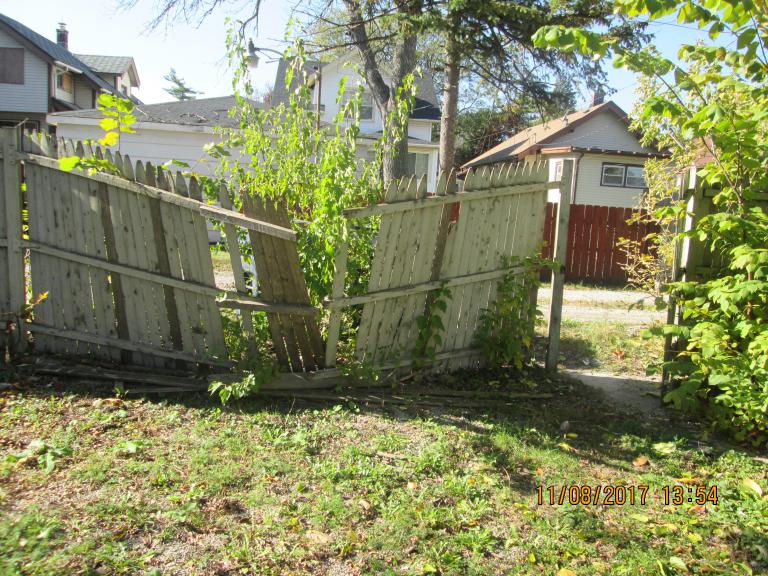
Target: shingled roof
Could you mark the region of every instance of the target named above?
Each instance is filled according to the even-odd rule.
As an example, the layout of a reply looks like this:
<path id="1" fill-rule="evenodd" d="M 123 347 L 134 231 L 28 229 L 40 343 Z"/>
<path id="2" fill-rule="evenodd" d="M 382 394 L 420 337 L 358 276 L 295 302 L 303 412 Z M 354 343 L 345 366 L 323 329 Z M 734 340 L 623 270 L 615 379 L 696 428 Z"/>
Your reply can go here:
<path id="1" fill-rule="evenodd" d="M 411 114 L 411 119 L 434 120 L 439 120 L 441 116 L 434 85 L 431 75 L 425 72 L 422 76 L 418 76 L 415 81 L 418 87 L 414 108 Z M 289 90 L 286 86 L 285 80 L 289 64 L 288 60 L 281 58 L 278 65 L 272 98 L 273 104 L 288 103 L 289 99 Z M 313 60 L 309 60 L 303 65 L 308 74 L 313 74 L 318 67 L 321 69 L 330 63 Z M 294 77 L 290 88 L 292 92 L 298 85 L 298 78 Z"/>
<path id="2" fill-rule="evenodd" d="M 156 104 L 140 104 L 135 107 L 133 114 L 138 122 L 188 126 L 199 126 L 212 128 L 216 126 L 229 127 L 238 127 L 238 121 L 228 115 L 228 110 L 235 106 L 235 97 L 231 96 L 169 102 Z M 97 109 L 90 109 L 67 112 L 61 112 L 49 115 L 53 119 L 60 117 L 70 117 L 94 119 L 101 119 L 104 115 Z M 258 103 L 251 101 L 253 107 L 261 107 Z"/>
<path id="3" fill-rule="evenodd" d="M 65 48 L 32 30 L 19 22 L 3 14 L 0 14 L 0 24 L 4 24 L 13 33 L 34 47 L 51 61 L 57 61 L 82 72 L 87 79 L 98 87 L 112 93 L 116 93 L 115 88 L 101 78 L 85 63 Z"/>
<path id="4" fill-rule="evenodd" d="M 77 57 L 91 68 L 94 72 L 106 74 L 122 74 L 128 71 L 131 75 L 134 85 L 139 86 L 139 81 L 135 67 L 133 57 L 123 56 L 91 55 L 77 54 Z"/>
<path id="5" fill-rule="evenodd" d="M 515 161 L 527 155 L 537 148 L 565 132 L 572 129 L 598 113 L 611 112 L 628 125 L 629 121 L 625 112 L 611 100 L 588 108 L 568 114 L 558 119 L 550 120 L 524 130 L 512 136 L 508 139 L 471 160 L 461 167 L 465 169 L 492 163 Z"/>

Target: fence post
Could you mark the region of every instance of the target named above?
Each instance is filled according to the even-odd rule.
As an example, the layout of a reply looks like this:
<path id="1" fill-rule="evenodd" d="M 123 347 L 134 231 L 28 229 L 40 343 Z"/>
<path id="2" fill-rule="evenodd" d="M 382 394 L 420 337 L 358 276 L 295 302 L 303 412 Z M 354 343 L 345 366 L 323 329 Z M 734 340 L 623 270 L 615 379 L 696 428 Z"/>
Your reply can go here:
<path id="1" fill-rule="evenodd" d="M 560 188 L 555 234 L 555 240 L 552 255 L 554 260 L 559 261 L 559 267 L 553 270 L 551 288 L 552 292 L 551 297 L 547 354 L 545 364 L 546 371 L 556 371 L 559 355 L 560 333 L 562 315 L 563 291 L 566 266 L 569 221 L 571 201 L 575 194 L 578 171 L 579 155 L 573 159 L 564 160 Z"/>
<path id="2" fill-rule="evenodd" d="M 5 214 L 6 224 L 8 277 L 9 289 L 9 311 L 13 314 L 19 314 L 17 328 L 19 337 L 15 352 L 22 352 L 26 346 L 26 332 L 20 315 L 26 303 L 24 261 L 21 243 L 22 237 L 22 211 L 20 169 L 17 155 L 20 138 L 20 129 L 11 127 L 1 128 L 0 139 L 3 155 L 3 185 L 5 200 Z"/>
<path id="3" fill-rule="evenodd" d="M 338 342 L 340 334 L 342 309 L 332 309 L 330 314 L 325 356 L 325 367 L 330 368 L 335 367 L 336 361 Z M 335 270 L 332 288 L 332 300 L 338 299 L 344 297 L 344 292 L 347 269 L 348 247 L 347 242 L 341 242 L 337 244 L 337 251 L 335 259 Z"/>

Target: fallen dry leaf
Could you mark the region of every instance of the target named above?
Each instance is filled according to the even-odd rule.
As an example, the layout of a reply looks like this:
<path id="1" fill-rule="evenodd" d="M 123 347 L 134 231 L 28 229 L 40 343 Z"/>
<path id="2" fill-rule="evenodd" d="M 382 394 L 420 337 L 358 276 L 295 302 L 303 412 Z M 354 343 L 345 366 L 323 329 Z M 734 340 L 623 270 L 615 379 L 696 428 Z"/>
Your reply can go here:
<path id="1" fill-rule="evenodd" d="M 576 572 L 573 571 L 567 568 L 562 568 L 557 572 L 557 576 L 577 576 Z"/>
<path id="2" fill-rule="evenodd" d="M 762 498 L 764 493 L 762 489 L 758 483 L 751 479 L 747 478 L 741 482 L 741 486 L 757 495 L 760 498 Z"/>
<path id="3" fill-rule="evenodd" d="M 360 506 L 363 510 L 367 512 L 368 511 L 372 508 L 372 505 L 367 501 L 363 499 L 362 498 L 359 502 Z"/>
<path id="4" fill-rule="evenodd" d="M 306 539 L 313 544 L 324 545 L 331 543 L 333 540 L 332 536 L 319 531 L 313 530 L 308 530 L 305 534 Z"/>
<path id="5" fill-rule="evenodd" d="M 649 466 L 650 463 L 649 459 L 645 456 L 639 456 L 633 460 L 633 465 L 636 467 L 645 467 Z"/>

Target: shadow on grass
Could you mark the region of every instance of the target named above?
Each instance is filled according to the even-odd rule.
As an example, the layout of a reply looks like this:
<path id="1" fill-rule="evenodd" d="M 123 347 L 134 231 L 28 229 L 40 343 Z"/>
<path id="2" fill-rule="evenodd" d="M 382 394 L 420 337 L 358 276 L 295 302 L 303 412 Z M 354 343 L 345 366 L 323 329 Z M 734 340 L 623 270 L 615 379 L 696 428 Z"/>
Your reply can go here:
<path id="1" fill-rule="evenodd" d="M 473 441 L 477 452 L 487 456 L 516 489 L 524 493 L 534 493 L 538 482 L 530 473 L 536 466 L 536 461 L 511 448 L 520 443 L 558 453 L 577 468 L 582 462 L 632 471 L 632 460 L 654 443 L 696 439 L 703 427 L 667 412 L 652 415 L 622 409 L 609 402 L 603 393 L 570 378 L 549 375 L 540 370 L 533 370 L 524 374 L 501 370 L 484 370 L 432 377 L 419 385 L 421 390 L 436 388 L 475 393 L 486 401 L 483 407 L 472 406 L 472 397 L 442 398 L 439 403 L 424 395 L 410 395 L 407 383 L 391 389 L 372 389 L 341 393 L 337 399 L 277 398 L 254 396 L 223 406 L 206 392 L 151 394 L 144 395 L 147 401 L 157 404 L 163 403 L 205 413 L 209 417 L 220 411 L 226 414 L 279 414 L 285 417 L 322 416 L 324 410 L 339 405 L 354 413 L 375 415 L 391 422 L 426 421 L 463 430 L 475 435 Z M 31 380 L 27 377 L 29 385 L 14 393 L 44 397 L 72 394 L 94 398 L 114 395 L 114 387 L 80 379 L 67 380 L 51 377 L 37 377 Z M 510 398 L 513 393 L 549 394 L 548 398 Z"/>

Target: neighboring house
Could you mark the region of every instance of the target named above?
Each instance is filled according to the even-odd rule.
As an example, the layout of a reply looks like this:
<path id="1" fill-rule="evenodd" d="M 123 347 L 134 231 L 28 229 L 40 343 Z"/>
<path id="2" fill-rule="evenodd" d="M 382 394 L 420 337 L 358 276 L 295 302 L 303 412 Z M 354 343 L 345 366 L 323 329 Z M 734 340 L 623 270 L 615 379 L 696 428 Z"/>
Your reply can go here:
<path id="1" fill-rule="evenodd" d="M 417 80 L 418 90 L 414 108 L 411 114 L 408 129 L 409 173 L 427 177 L 427 191 L 435 191 L 439 166 L 438 153 L 439 144 L 432 141 L 433 126 L 440 122 L 440 113 L 432 77 L 426 73 Z M 331 62 L 308 61 L 304 64 L 309 76 L 312 102 L 317 105 L 319 97 L 321 121 L 330 123 L 339 111 L 337 99 L 340 82 L 343 77 L 347 77 L 346 85 L 347 95 L 354 95 L 359 84 L 365 85 L 365 81 L 354 69 L 360 62 L 352 51 Z M 359 156 L 370 158 L 373 153 L 373 144 L 382 137 L 384 122 L 370 91 L 366 88 L 362 96 L 359 143 Z M 289 95 L 285 80 L 290 61 L 280 59 L 272 96 L 272 105 L 288 102 Z M 384 77 L 388 83 L 391 78 Z"/>
<path id="2" fill-rule="evenodd" d="M 22 24 L 0 13 L 0 125 L 17 125 L 22 123 L 26 129 L 47 129 L 46 115 L 51 112 L 82 109 L 95 107 L 98 96 L 103 92 L 127 95 L 137 101 L 131 90 L 140 84 L 132 58 L 96 57 L 89 56 L 81 58 L 106 60 L 103 64 L 116 64 L 105 67 L 104 73 L 94 69 L 84 60 L 69 51 L 68 46 L 68 31 L 63 23 L 56 32 L 57 41 L 53 42 Z M 124 62 L 130 62 L 122 71 L 106 72 L 119 68 Z M 120 66 L 115 62 L 105 62 L 111 59 L 120 60 Z"/>
<path id="3" fill-rule="evenodd" d="M 612 101 L 596 103 L 588 109 L 575 112 L 524 130 L 465 164 L 464 169 L 504 162 L 527 162 L 545 160 L 549 162 L 550 180 L 557 180 L 560 175 L 564 159 L 579 158 L 576 191 L 572 203 L 577 204 L 627 208 L 635 207 L 646 186 L 644 175 L 644 163 L 649 158 L 667 157 L 667 153 L 641 145 L 639 135 L 629 130 L 629 121 L 625 112 Z M 549 202 L 558 202 L 559 190 L 550 190 Z"/>
<path id="4" fill-rule="evenodd" d="M 215 135 L 214 126 L 233 127 L 238 126 L 237 120 L 229 116 L 228 111 L 235 106 L 235 97 L 222 97 L 170 102 L 157 104 L 138 104 L 133 112 L 137 122 L 132 126 L 136 133 L 122 133 L 119 146 L 121 154 L 130 155 L 133 160 L 151 161 L 155 164 L 161 164 L 171 159 L 183 161 L 189 164 L 192 171 L 211 176 L 217 165 L 217 161 L 206 156 L 202 149 L 207 144 L 220 138 Z M 97 139 L 104 135 L 99 123 L 104 116 L 98 108 L 49 114 L 48 123 L 57 126 L 57 136 L 76 140 Z"/>
<path id="5" fill-rule="evenodd" d="M 140 88 L 140 82 L 135 63 L 132 57 L 122 56 L 88 55 L 78 54 L 76 56 L 101 78 L 113 87 L 115 91 L 119 93 L 124 97 L 137 101 L 133 95 L 133 90 Z"/>

